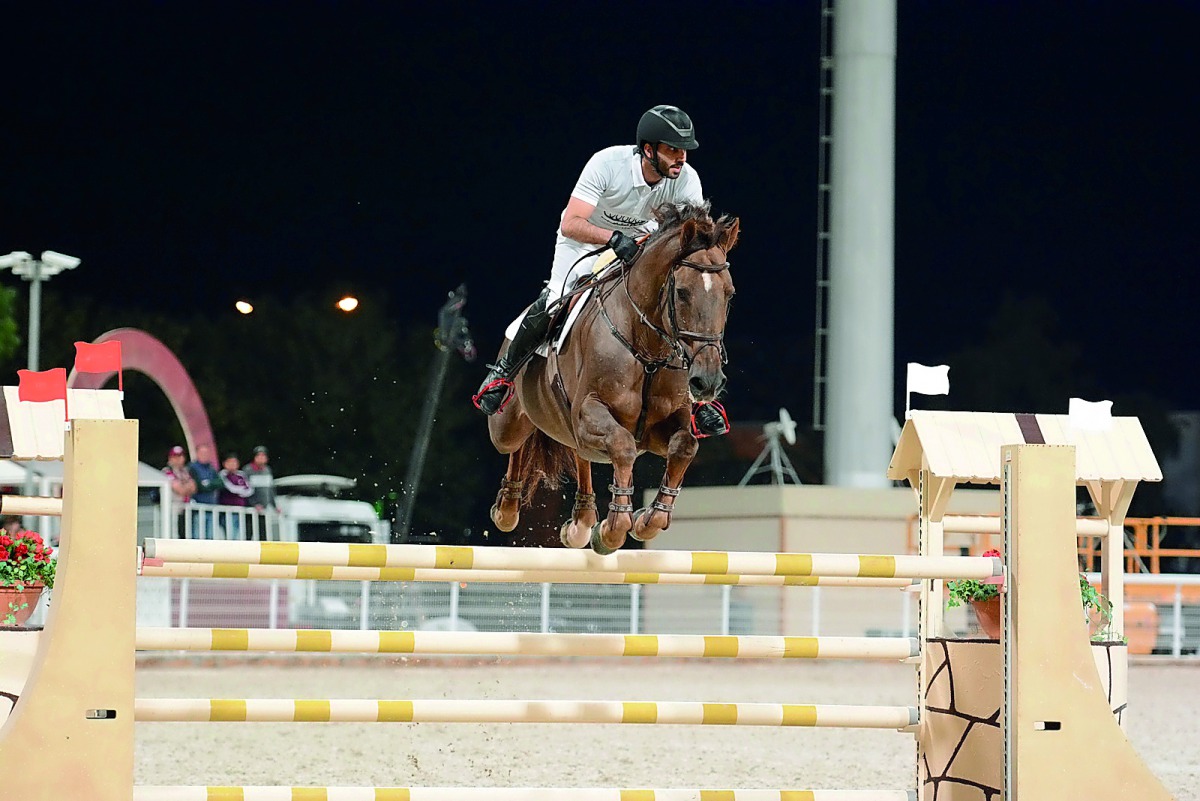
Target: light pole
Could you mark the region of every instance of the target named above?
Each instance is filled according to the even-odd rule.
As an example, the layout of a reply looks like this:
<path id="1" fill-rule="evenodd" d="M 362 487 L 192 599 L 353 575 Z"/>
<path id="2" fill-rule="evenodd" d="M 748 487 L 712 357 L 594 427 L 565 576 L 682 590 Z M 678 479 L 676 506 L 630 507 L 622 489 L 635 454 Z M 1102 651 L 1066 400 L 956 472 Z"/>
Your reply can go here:
<path id="1" fill-rule="evenodd" d="M 36 372 L 39 368 L 41 294 L 41 283 L 65 270 L 73 269 L 80 264 L 80 259 L 52 251 L 44 251 L 39 259 L 33 259 L 28 252 L 12 252 L 0 258 L 0 269 L 11 269 L 14 274 L 30 282 L 27 368 Z"/>
<path id="2" fill-rule="evenodd" d="M 29 253 L 17 251 L 0 257 L 0 269 L 11 269 L 14 273 L 30 283 L 27 368 L 36 372 L 39 368 L 41 295 L 41 283 L 65 270 L 73 269 L 80 264 L 80 259 L 53 251 L 43 251 L 39 259 L 33 259 Z M 23 494 L 29 496 L 33 494 L 34 474 L 31 465 L 27 463 Z M 32 525 L 32 517 L 26 516 L 22 525 L 27 526 Z"/>
<path id="3" fill-rule="evenodd" d="M 449 361 L 451 351 L 456 349 L 466 361 L 473 361 L 476 355 L 476 349 L 471 337 L 466 319 L 462 312 L 466 302 L 466 285 L 461 285 L 454 291 L 449 293 L 448 299 L 438 311 L 438 328 L 435 334 L 435 345 L 439 352 L 435 361 L 404 484 L 404 500 L 392 538 L 394 543 L 404 543 L 408 541 L 416 498 L 436 412 Z"/>

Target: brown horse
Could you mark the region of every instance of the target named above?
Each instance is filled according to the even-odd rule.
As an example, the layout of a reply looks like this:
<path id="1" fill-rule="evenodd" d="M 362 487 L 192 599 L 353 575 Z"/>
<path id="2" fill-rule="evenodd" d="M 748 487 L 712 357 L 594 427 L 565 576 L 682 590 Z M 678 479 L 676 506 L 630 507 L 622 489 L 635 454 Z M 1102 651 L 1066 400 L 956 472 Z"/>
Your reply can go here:
<path id="1" fill-rule="evenodd" d="M 598 279 L 561 352 L 529 361 L 515 382 L 515 397 L 503 411 L 489 418 L 490 439 L 500 453 L 509 455 L 508 467 L 490 517 L 500 530 L 512 531 L 518 523 L 520 503 L 529 503 L 539 483 L 555 486 L 563 473 L 575 477 L 578 486 L 572 517 L 560 529 L 560 538 L 567 547 L 591 546 L 599 554 L 611 553 L 623 544 L 627 534 L 645 542 L 669 527 L 673 504 L 699 445 L 690 420 L 693 402 L 714 400 L 726 386 L 724 330 L 734 288 L 726 256 L 738 240 L 739 220 L 727 216 L 713 221 L 706 205 L 665 206 L 655 212 L 661 227 L 646 240 L 631 267 L 619 263 Z M 649 451 L 666 459 L 665 475 L 653 504 L 633 513 L 633 464 L 640 453 Z M 592 462 L 612 463 L 614 475 L 607 517 L 599 524 L 591 474 Z"/>

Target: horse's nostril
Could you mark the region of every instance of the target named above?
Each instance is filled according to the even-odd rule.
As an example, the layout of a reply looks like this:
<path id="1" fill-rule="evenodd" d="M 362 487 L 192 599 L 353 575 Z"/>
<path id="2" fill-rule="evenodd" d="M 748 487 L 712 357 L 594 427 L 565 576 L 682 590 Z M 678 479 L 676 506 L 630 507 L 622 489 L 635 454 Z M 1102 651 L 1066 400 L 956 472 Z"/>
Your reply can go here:
<path id="1" fill-rule="evenodd" d="M 703 395 L 707 387 L 707 383 L 702 377 L 694 376 L 689 379 L 689 388 L 693 395 Z"/>

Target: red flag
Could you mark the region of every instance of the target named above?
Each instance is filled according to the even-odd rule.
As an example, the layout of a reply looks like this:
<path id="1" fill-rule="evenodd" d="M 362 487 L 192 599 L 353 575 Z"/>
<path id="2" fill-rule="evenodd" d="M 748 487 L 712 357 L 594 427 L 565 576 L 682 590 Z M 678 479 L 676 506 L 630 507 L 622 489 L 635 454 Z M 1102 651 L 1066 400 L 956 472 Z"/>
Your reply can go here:
<path id="1" fill-rule="evenodd" d="M 123 390 L 121 343 L 118 339 L 103 343 L 95 344 L 79 341 L 75 342 L 76 351 L 75 368 L 76 372 L 95 373 L 117 372 L 118 376 L 118 390 Z"/>
<path id="2" fill-rule="evenodd" d="M 66 370 L 62 368 L 55 368 L 38 372 L 25 369 L 18 370 L 18 397 L 19 401 L 46 402 L 60 399 L 64 400 L 64 409 L 66 413 L 67 399 Z M 69 414 L 65 414 L 65 418 L 69 419 Z"/>

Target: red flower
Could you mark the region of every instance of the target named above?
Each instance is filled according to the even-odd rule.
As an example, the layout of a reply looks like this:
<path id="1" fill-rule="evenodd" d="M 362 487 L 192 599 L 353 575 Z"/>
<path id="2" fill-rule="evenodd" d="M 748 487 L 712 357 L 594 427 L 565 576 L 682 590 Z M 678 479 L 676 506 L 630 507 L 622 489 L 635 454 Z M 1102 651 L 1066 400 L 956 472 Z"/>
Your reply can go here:
<path id="1" fill-rule="evenodd" d="M 6 534 L 0 534 L 0 547 L 6 548 L 12 545 L 12 539 L 10 535 Z"/>
<path id="2" fill-rule="evenodd" d="M 9 557 L 9 553 L 7 548 L 0 548 L 0 562 L 7 561 Z"/>
<path id="3" fill-rule="evenodd" d="M 996 549 L 989 549 L 983 553 L 983 557 L 1001 557 L 1001 552 Z"/>
<path id="4" fill-rule="evenodd" d="M 16 558 L 20 559 L 26 557 L 29 551 L 29 546 L 22 541 L 15 546 L 14 551 Z"/>

